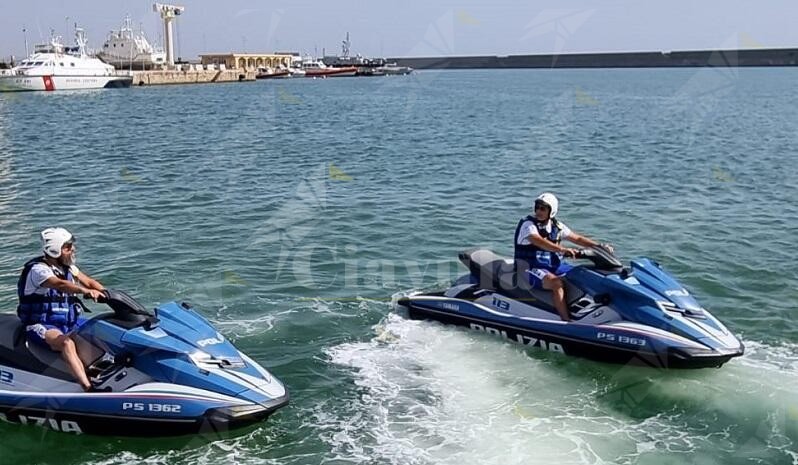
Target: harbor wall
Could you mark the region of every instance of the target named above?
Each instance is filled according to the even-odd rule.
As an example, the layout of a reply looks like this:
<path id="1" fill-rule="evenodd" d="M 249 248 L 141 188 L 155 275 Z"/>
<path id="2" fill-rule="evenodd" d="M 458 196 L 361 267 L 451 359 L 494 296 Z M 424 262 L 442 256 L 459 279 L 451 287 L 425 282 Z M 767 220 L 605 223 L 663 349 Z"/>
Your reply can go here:
<path id="1" fill-rule="evenodd" d="M 732 67 L 769 66 L 798 66 L 798 48 L 778 49 L 716 50 L 694 51 L 610 53 L 487 56 L 418 57 L 390 58 L 401 66 L 408 66 L 418 69 L 463 69 L 486 68 L 636 68 L 659 67 Z"/>
<path id="2" fill-rule="evenodd" d="M 224 82 L 255 81 L 255 70 L 215 70 L 193 69 L 191 70 L 164 70 L 142 71 L 133 71 L 133 86 L 150 86 L 157 85 L 190 84 Z"/>

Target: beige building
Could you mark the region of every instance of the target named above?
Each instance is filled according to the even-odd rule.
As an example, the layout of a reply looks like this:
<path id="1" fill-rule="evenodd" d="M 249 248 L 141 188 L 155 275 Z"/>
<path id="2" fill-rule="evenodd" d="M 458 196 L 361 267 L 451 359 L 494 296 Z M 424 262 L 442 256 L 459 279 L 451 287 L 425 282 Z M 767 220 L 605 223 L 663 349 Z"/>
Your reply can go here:
<path id="1" fill-rule="evenodd" d="M 275 68 L 279 66 L 290 67 L 295 55 L 285 54 L 268 54 L 246 53 L 220 53 L 218 54 L 204 54 L 200 55 L 202 65 L 219 65 L 224 64 L 227 69 L 256 69 L 262 67 L 266 67 Z"/>

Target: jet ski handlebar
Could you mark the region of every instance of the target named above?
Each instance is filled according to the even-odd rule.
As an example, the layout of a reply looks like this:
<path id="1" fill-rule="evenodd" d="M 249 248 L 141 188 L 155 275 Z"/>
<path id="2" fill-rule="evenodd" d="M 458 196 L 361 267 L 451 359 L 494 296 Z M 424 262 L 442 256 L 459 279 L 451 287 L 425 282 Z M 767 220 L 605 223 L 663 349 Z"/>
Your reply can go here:
<path id="1" fill-rule="evenodd" d="M 103 303 L 109 306 L 114 312 L 118 318 L 127 320 L 136 316 L 147 317 L 155 317 L 154 313 L 148 310 L 141 304 L 125 292 L 117 290 L 106 289 L 102 292 L 102 296 L 98 299 L 98 303 Z"/>
<path id="2" fill-rule="evenodd" d="M 597 269 L 602 270 L 614 270 L 623 268 L 623 264 L 615 255 L 605 248 L 601 246 L 596 246 L 596 247 L 577 249 L 575 258 L 591 260 Z"/>

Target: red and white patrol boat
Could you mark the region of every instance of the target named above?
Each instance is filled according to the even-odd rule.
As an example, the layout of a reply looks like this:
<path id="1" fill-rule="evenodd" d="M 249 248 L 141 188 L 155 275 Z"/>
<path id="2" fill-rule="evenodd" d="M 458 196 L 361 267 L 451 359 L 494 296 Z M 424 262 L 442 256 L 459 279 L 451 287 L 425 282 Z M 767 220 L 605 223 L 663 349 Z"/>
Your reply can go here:
<path id="1" fill-rule="evenodd" d="M 9 74 L 0 76 L 0 92 L 17 91 L 46 91 L 103 88 L 131 87 L 132 76 L 125 73 L 119 73 L 111 66 L 94 57 L 89 56 L 86 51 L 86 37 L 83 29 L 76 28 L 76 47 L 65 47 L 58 37 L 52 37 L 49 43 L 35 46 L 34 53 L 11 70 Z"/>
<path id="2" fill-rule="evenodd" d="M 306 59 L 308 58 L 302 60 L 302 68 L 305 72 L 305 77 L 312 78 L 341 77 L 355 76 L 357 72 L 357 67 L 328 67 L 321 60 Z"/>

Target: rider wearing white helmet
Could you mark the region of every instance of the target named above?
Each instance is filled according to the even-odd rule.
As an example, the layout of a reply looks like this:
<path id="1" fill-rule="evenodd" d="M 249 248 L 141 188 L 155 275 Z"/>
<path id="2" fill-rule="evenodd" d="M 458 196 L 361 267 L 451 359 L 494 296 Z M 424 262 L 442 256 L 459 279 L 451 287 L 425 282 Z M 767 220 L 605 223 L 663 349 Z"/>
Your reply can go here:
<path id="1" fill-rule="evenodd" d="M 559 201 L 553 193 L 545 192 L 538 196 L 534 205 L 534 214 L 521 219 L 516 229 L 514 245 L 516 265 L 519 273 L 528 273 L 529 282 L 534 288 L 551 290 L 553 294 L 553 302 L 556 310 L 564 321 L 570 321 L 570 314 L 567 309 L 565 291 L 561 277 L 573 267 L 562 260 L 566 256 L 576 257 L 577 251 L 560 245 L 563 239 L 584 247 L 594 247 L 600 244 L 591 239 L 576 233 L 556 218 L 559 208 Z M 602 245 L 612 252 L 612 247 L 607 244 Z"/>
<path id="2" fill-rule="evenodd" d="M 55 351 L 60 352 L 83 389 L 90 390 L 91 386 L 70 334 L 81 323 L 79 302 L 74 296 L 78 294 L 86 295 L 96 300 L 102 295 L 104 288 L 100 283 L 81 271 L 75 266 L 76 258 L 75 237 L 64 228 L 48 228 L 41 232 L 42 249 L 45 254 L 28 261 L 25 265 L 18 281 L 19 306 L 16 312 L 26 327 L 28 339 L 34 343 L 45 344 Z"/>

